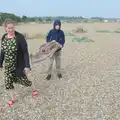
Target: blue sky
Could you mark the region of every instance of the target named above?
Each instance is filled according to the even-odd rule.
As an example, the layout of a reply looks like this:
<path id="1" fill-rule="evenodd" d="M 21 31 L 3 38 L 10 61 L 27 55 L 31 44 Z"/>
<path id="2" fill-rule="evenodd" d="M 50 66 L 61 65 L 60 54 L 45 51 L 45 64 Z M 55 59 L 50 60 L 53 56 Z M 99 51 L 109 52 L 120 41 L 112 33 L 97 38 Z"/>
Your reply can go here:
<path id="1" fill-rule="evenodd" d="M 108 17 L 120 17 L 120 0 L 1 0 L 0 5 L 0 12 L 11 12 L 21 16 L 23 15 L 32 16 L 82 16 L 89 17 L 93 16 Z"/>

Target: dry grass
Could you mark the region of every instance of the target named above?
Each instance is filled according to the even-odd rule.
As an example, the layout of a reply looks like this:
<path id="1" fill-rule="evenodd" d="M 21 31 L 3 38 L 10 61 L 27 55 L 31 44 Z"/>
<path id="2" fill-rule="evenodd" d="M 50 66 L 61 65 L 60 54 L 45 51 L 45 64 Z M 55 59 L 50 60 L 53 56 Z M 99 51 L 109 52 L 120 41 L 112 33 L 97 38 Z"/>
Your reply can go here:
<path id="1" fill-rule="evenodd" d="M 29 35 L 28 33 L 22 33 L 27 40 L 34 39 L 44 39 L 45 37 L 42 33 L 38 33 L 33 35 Z"/>
<path id="2" fill-rule="evenodd" d="M 81 27 L 77 27 L 77 28 L 72 30 L 73 33 L 85 33 L 88 32 Z"/>
<path id="3" fill-rule="evenodd" d="M 119 25 L 114 23 L 107 24 L 107 23 L 103 24 L 103 23 L 99 24 L 83 24 L 84 27 L 88 32 L 84 34 L 80 34 L 75 37 L 83 37 L 85 36 L 95 41 L 94 43 L 84 42 L 80 43 L 74 42 L 76 43 L 71 42 L 73 37 L 69 36 L 66 37 L 66 44 L 63 50 L 62 55 L 62 71 L 63 77 L 60 81 L 56 76 L 54 68 L 53 73 L 53 78 L 49 81 L 45 80 L 49 60 L 39 63 L 32 65 L 32 71 L 28 76 L 31 80 L 35 82 L 36 87 L 40 93 L 39 97 L 35 99 L 31 97 L 31 88 L 26 88 L 22 86 L 17 87 L 17 100 L 15 104 L 4 112 L 0 112 L 0 120 L 120 120 L 120 58 L 119 60 L 120 53 L 120 34 L 108 34 L 96 33 L 95 29 L 118 29 Z M 33 35 L 39 32 L 47 32 L 51 25 L 47 25 L 26 25 L 17 27 L 18 30 Z M 8 99 L 8 97 L 5 91 L 4 86 L 3 74 L 4 73 L 0 72 L 0 103 L 1 109 Z M 38 51 L 39 46 L 43 43 L 42 39 L 28 40 L 29 49 L 30 53 L 34 53 Z M 82 24 L 64 24 L 62 28 L 66 31 L 69 31 Z M 0 29 L 2 33 L 4 29 Z"/>

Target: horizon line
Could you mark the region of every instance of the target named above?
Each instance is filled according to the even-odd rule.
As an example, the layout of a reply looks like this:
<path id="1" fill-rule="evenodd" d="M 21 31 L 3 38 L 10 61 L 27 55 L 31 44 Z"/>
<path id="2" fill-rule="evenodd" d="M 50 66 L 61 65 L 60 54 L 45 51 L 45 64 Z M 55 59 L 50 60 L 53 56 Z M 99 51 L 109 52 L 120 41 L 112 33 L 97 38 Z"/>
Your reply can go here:
<path id="1" fill-rule="evenodd" d="M 95 18 L 93 17 L 102 18 L 106 18 L 110 19 L 108 18 L 120 19 L 120 17 L 110 17 L 96 16 L 84 16 L 80 15 L 76 16 L 71 15 L 71 16 L 70 15 L 66 16 L 68 15 L 64 15 L 50 16 L 51 15 L 39 16 L 40 15 L 34 16 L 25 15 L 23 14 L 24 15 L 19 15 L 15 13 L 7 12 L 0 12 L 0 14 L 4 13 L 13 14 L 20 17 L 24 16 L 29 17 L 78 17 L 89 18 Z"/>

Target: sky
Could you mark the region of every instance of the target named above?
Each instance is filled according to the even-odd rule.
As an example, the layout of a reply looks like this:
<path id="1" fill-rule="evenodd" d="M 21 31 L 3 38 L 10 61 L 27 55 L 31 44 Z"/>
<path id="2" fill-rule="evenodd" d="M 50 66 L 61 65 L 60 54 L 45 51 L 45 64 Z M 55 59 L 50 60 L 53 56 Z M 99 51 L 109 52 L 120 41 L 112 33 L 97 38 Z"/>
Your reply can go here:
<path id="1" fill-rule="evenodd" d="M 120 18 L 120 0 L 1 0 L 0 5 L 0 12 L 6 12 L 13 13 L 20 16 L 24 15 L 32 17 L 33 16 L 75 16 L 92 17 L 113 17 Z M 9 1 L 11 2 L 8 2 Z"/>

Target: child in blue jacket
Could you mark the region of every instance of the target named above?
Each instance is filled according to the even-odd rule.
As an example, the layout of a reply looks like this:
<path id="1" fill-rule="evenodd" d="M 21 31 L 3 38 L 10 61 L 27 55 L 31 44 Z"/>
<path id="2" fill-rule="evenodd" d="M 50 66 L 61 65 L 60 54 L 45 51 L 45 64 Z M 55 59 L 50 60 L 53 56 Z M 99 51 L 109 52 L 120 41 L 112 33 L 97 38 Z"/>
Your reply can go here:
<path id="1" fill-rule="evenodd" d="M 61 65 L 61 50 L 64 46 L 65 41 L 65 37 L 64 33 L 61 29 L 61 24 L 60 20 L 55 20 L 53 27 L 54 28 L 50 30 L 47 37 L 46 38 L 46 42 L 50 42 L 50 41 L 54 40 L 60 44 L 61 48 L 61 49 L 58 50 L 53 56 L 50 60 L 50 66 L 49 64 L 48 74 L 46 78 L 48 80 L 52 79 L 51 78 L 52 67 L 53 65 L 54 59 L 56 63 L 57 74 L 58 78 L 62 78 L 62 75 L 60 71 Z"/>

